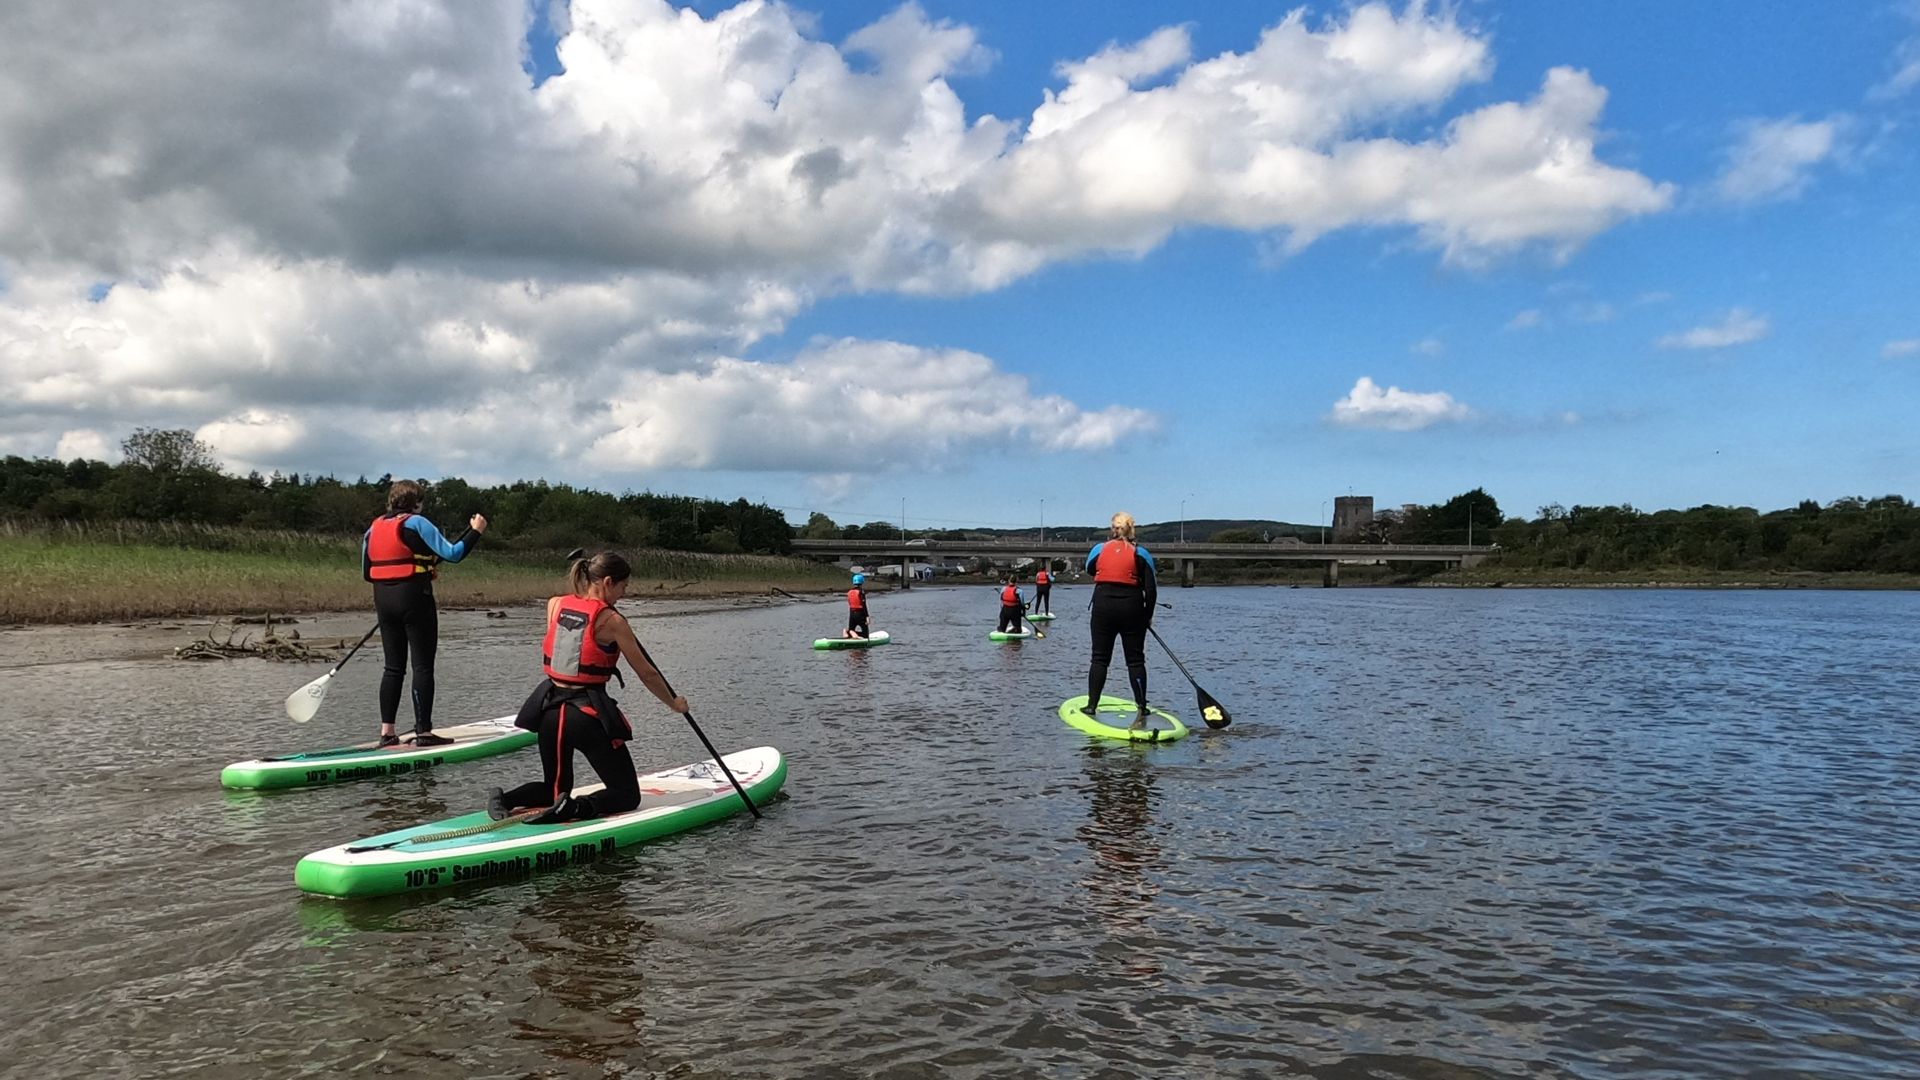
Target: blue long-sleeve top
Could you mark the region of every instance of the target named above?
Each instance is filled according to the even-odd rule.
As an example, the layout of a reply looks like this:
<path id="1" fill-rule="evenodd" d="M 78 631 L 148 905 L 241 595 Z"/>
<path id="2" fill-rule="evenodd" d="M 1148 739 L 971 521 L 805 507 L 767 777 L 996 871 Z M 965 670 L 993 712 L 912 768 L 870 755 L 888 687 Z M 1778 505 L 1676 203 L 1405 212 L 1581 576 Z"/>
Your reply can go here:
<path id="1" fill-rule="evenodd" d="M 402 537 L 411 549 L 421 554 L 430 554 L 445 562 L 459 562 L 477 546 L 480 534 L 469 528 L 456 541 L 448 541 L 431 520 L 420 514 L 412 514 L 401 526 Z M 363 569 L 370 565 L 368 546 L 372 529 L 371 524 L 362 539 Z"/>

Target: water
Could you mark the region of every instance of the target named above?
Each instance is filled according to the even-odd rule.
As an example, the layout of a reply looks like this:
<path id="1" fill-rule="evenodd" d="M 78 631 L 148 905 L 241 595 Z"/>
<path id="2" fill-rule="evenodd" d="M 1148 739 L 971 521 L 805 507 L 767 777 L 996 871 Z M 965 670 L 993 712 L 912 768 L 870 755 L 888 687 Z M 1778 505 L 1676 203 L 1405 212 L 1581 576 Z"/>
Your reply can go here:
<path id="1" fill-rule="evenodd" d="M 348 665 L 313 725 L 288 724 L 278 701 L 320 670 L 249 662 L 199 667 L 156 658 L 53 663 L 110 649 L 125 630 L 0 632 L 8 819 L 0 838 L 0 1069 L 41 1078 L 111 1075 L 752 1076 L 1878 1077 L 1913 1074 L 1920 1055 L 1920 745 L 1920 594 L 1219 589 L 1172 591 L 1157 627 L 1237 722 L 1219 734 L 1199 727 L 1189 686 L 1150 643 L 1154 697 L 1195 723 L 1195 736 L 1170 746 L 1096 744 L 1057 721 L 1056 702 L 1083 689 L 1085 591 L 1067 589 L 1047 640 L 989 645 L 996 603 L 985 589 L 876 596 L 876 622 L 900 643 L 869 652 L 813 653 L 806 643 L 843 625 L 836 605 L 810 604 L 644 620 L 640 634 L 720 746 L 780 745 L 792 762 L 787 795 L 756 824 L 739 818 L 583 868 L 518 883 L 361 903 L 301 897 L 290 870 L 309 849 L 477 806 L 488 788 L 538 776 L 531 751 L 425 775 L 280 794 L 222 793 L 219 766 L 264 752 L 332 744 L 370 734 L 377 658 Z M 510 712 L 537 667 L 537 612 L 448 615 L 440 665 L 440 721 Z M 689 731 L 633 688 L 638 760 L 655 768 L 702 756 Z"/>

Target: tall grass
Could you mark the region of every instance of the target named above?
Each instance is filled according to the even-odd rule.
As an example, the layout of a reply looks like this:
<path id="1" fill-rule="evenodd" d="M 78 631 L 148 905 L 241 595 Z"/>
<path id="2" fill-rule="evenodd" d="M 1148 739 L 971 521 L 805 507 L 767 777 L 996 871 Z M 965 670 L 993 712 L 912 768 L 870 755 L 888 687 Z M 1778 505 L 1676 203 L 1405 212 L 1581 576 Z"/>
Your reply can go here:
<path id="1" fill-rule="evenodd" d="M 69 622 L 167 616 L 285 613 L 370 608 L 369 586 L 362 580 L 359 538 L 297 532 L 169 523 L 53 524 L 36 525 L 0 520 L 0 622 Z M 771 586 L 795 589 L 830 587 L 844 579 L 837 569 L 796 559 L 643 549 L 624 553 L 635 569 L 630 594 L 638 598 L 760 592 Z M 445 566 L 434 589 L 442 606 L 509 604 L 538 600 L 564 588 L 562 552 L 491 551 L 483 544 L 467 562 Z"/>

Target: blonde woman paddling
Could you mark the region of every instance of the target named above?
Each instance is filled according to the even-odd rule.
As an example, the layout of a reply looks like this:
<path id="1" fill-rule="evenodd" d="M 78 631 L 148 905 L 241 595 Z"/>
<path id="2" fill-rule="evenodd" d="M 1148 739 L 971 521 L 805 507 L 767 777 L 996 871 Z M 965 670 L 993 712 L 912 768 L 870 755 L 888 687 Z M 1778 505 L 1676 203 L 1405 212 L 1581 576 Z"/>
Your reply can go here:
<path id="1" fill-rule="evenodd" d="M 549 599 L 543 655 L 545 677 L 518 713 L 517 726 L 538 732 L 544 780 L 492 793 L 488 812 L 496 821 L 524 808 L 549 807 L 534 823 L 581 820 L 632 811 L 641 802 L 636 769 L 626 744 L 632 737 L 632 726 L 605 688 L 623 656 L 646 687 L 668 708 L 683 715 L 691 710 L 686 698 L 673 696 L 661 674 L 645 656 L 628 620 L 613 606 L 625 595 L 631 567 L 619 554 L 604 552 L 573 560 L 568 574 L 572 593 Z M 572 798 L 574 751 L 582 753 L 606 787 L 578 800 Z"/>
<path id="2" fill-rule="evenodd" d="M 1130 728 L 1145 729 L 1147 713 L 1147 675 L 1144 646 L 1157 599 L 1156 567 L 1149 552 L 1135 543 L 1136 524 L 1131 514 L 1123 511 L 1112 515 L 1109 539 L 1092 548 L 1085 566 L 1094 583 L 1090 616 L 1092 652 L 1088 676 L 1088 701 L 1082 710 L 1089 716 L 1096 715 L 1112 657 L 1114 638 L 1119 636 L 1138 713 Z"/>

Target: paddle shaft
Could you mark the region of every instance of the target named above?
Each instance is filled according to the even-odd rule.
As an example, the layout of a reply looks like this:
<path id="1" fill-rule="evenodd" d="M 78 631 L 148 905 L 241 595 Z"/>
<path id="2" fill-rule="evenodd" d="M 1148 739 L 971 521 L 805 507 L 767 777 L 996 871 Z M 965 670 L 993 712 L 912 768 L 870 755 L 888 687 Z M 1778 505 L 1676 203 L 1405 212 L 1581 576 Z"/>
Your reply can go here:
<path id="1" fill-rule="evenodd" d="M 1149 624 L 1148 631 L 1188 680 L 1198 697 L 1203 719 L 1212 728 L 1223 728 L 1231 724 L 1231 718 L 1224 707 L 1205 690 L 1198 683 L 1182 662 L 1153 628 Z M 1212 712 L 1217 712 L 1219 723 L 1215 722 Z"/>
<path id="2" fill-rule="evenodd" d="M 718 765 L 754 818 L 761 818 L 760 812 L 711 742 L 688 711 L 681 713 L 714 761 Z M 639 643 L 636 636 L 635 642 L 641 654 L 660 676 L 670 696 L 678 697 L 670 683 L 643 645 Z"/>
<path id="3" fill-rule="evenodd" d="M 1167 653 L 1182 673 L 1186 677 L 1196 690 L 1200 689 L 1196 681 L 1186 667 L 1167 645 L 1154 628 L 1148 626 L 1149 632 Z"/>
<path id="4" fill-rule="evenodd" d="M 380 630 L 377 622 L 354 646 L 330 671 L 329 675 L 336 673 L 370 640 L 372 636 Z"/>

